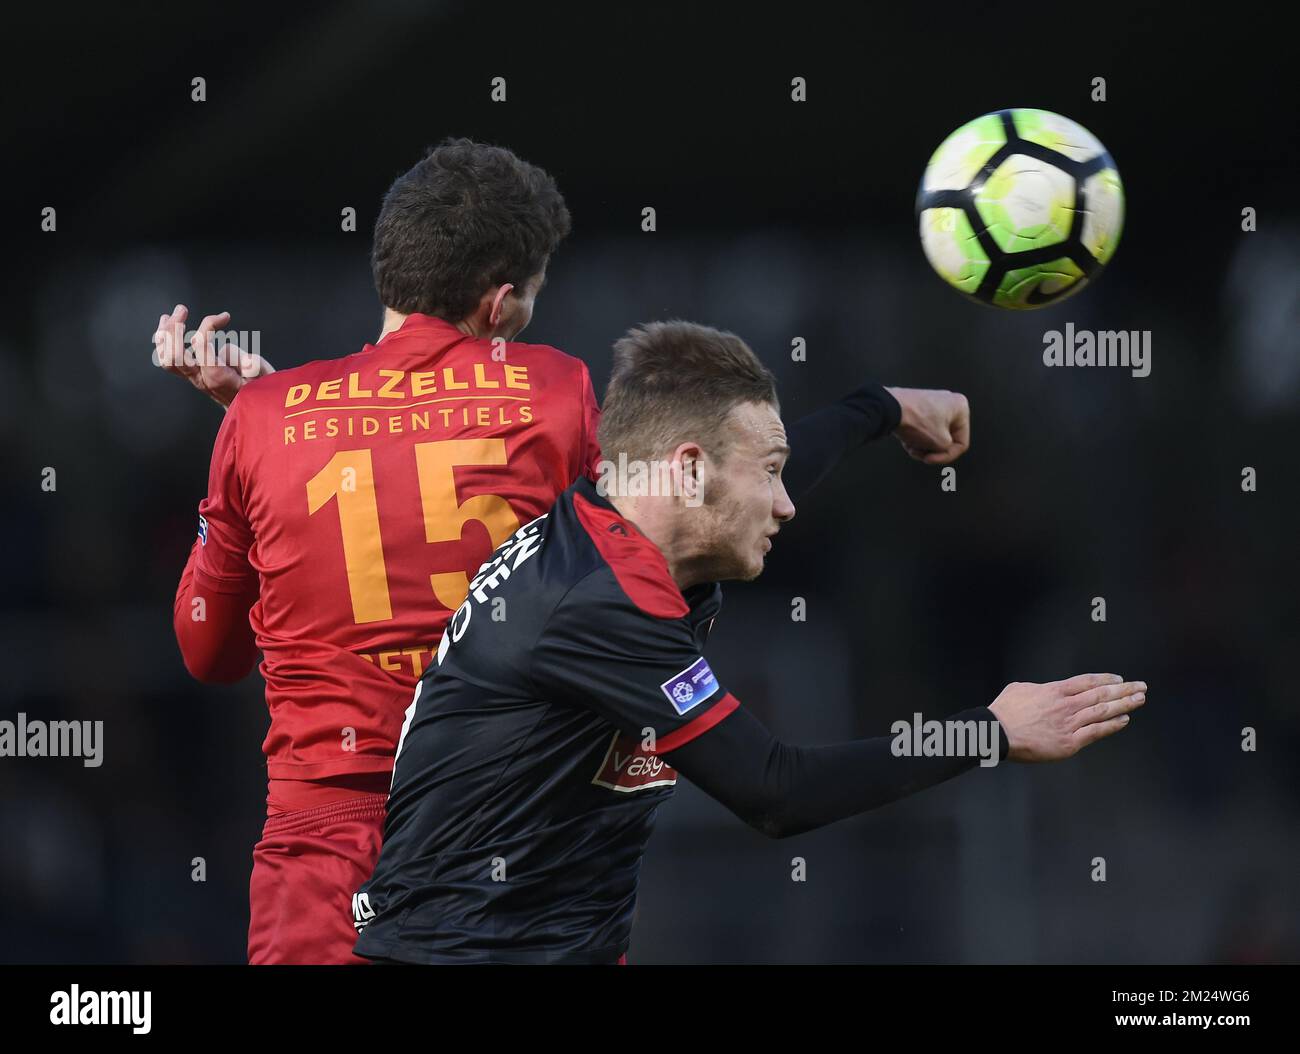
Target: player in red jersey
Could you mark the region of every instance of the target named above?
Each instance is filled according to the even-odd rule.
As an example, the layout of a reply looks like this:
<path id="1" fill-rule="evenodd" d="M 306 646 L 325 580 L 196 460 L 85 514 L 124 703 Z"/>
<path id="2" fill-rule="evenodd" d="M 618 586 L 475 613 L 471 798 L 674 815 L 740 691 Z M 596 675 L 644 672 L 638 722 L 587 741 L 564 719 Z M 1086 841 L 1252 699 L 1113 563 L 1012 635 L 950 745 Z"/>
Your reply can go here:
<path id="1" fill-rule="evenodd" d="M 509 534 L 539 513 L 596 458 L 597 405 L 585 364 L 550 347 L 519 343 L 552 252 L 569 230 L 568 211 L 550 176 L 507 152 L 464 142 L 446 143 L 393 184 L 374 233 L 374 273 L 386 314 L 382 336 L 357 354 L 262 376 L 231 403 L 215 443 L 198 533 L 175 600 L 175 629 L 187 667 L 201 681 L 233 681 L 250 673 L 260 651 L 271 723 L 264 745 L 269 779 L 267 824 L 255 853 L 250 892 L 249 962 L 351 962 L 354 935 L 344 907 L 377 858 L 394 748 L 407 702 L 475 568 Z M 160 319 L 160 361 L 184 371 L 177 344 L 184 311 Z M 199 328 L 204 342 L 221 317 Z"/>
<path id="2" fill-rule="evenodd" d="M 245 677 L 261 655 L 272 725 L 264 745 L 268 768 L 268 816 L 250 882 L 249 962 L 356 962 L 346 904 L 377 859 L 392 758 L 406 705 L 450 615 L 465 597 L 468 577 L 507 535 L 545 510 L 575 478 L 595 470 L 597 406 L 585 365 L 553 348 L 514 341 L 529 321 L 550 255 L 568 230 L 568 214 L 550 176 L 504 150 L 461 141 L 445 143 L 392 185 L 377 224 L 373 263 L 386 318 L 380 339 L 357 354 L 278 372 L 257 361 L 236 369 L 214 362 L 210 333 L 230 320 L 226 314 L 206 317 L 193 337 L 201 365 L 183 360 L 184 307 L 159 319 L 159 361 L 229 407 L 215 444 L 199 530 L 176 597 L 175 628 L 187 668 L 200 680 L 226 682 Z M 966 400 L 950 393 L 869 387 L 812 417 L 805 448 L 820 466 L 873 436 L 894 431 L 913 455 L 937 464 L 958 457 L 968 443 Z"/>

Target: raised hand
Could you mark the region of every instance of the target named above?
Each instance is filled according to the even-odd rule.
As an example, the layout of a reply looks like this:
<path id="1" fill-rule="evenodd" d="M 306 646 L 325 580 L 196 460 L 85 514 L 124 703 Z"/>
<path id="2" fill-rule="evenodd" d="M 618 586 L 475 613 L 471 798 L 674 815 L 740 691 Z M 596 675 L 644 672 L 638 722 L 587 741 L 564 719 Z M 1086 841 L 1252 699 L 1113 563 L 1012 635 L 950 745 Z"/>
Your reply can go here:
<path id="1" fill-rule="evenodd" d="M 184 378 L 223 407 L 228 407 L 243 386 L 252 379 L 274 372 L 274 368 L 260 356 L 243 350 L 230 341 L 218 350 L 214 337 L 215 332 L 229 324 L 231 317 L 228 311 L 206 316 L 192 335 L 187 349 L 185 339 L 185 325 L 189 309 L 179 303 L 170 314 L 163 313 L 153 338 L 155 363 L 168 372 Z"/>
<path id="2" fill-rule="evenodd" d="M 902 409 L 901 421 L 894 433 L 910 456 L 927 464 L 945 465 L 954 461 L 968 449 L 970 442 L 970 407 L 965 395 L 945 390 L 914 389 L 889 387 L 888 391 L 898 400 Z"/>

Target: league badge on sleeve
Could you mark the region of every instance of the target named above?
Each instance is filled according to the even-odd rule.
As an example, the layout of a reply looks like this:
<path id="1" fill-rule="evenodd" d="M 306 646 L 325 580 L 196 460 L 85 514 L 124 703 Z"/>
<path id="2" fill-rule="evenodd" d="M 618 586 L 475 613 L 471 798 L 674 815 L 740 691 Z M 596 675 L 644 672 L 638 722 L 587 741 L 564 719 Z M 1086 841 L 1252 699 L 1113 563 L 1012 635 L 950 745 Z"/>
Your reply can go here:
<path id="1" fill-rule="evenodd" d="M 661 689 L 679 714 L 683 714 L 707 699 L 717 691 L 718 683 L 706 660 L 702 656 L 696 662 L 662 684 Z"/>
<path id="2" fill-rule="evenodd" d="M 198 530 L 197 535 L 200 544 L 206 546 L 208 534 L 208 524 L 205 518 L 199 514 Z"/>

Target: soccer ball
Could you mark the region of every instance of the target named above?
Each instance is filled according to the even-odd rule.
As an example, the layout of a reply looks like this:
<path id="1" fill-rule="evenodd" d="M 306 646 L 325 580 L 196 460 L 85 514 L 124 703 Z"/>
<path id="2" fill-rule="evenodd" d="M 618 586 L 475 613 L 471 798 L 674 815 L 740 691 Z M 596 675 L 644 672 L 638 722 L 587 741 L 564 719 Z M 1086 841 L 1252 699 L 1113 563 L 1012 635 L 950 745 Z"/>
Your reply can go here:
<path id="1" fill-rule="evenodd" d="M 932 267 L 949 284 L 978 301 L 1007 309 L 1030 310 L 1058 302 L 1078 291 L 1099 273 L 1115 252 L 1123 222 L 1124 194 L 1116 166 L 1102 144 L 1082 126 L 1060 115 L 1039 109 L 1010 109 L 987 114 L 965 124 L 948 136 L 930 158 L 918 192 L 916 205 L 923 248 Z"/>

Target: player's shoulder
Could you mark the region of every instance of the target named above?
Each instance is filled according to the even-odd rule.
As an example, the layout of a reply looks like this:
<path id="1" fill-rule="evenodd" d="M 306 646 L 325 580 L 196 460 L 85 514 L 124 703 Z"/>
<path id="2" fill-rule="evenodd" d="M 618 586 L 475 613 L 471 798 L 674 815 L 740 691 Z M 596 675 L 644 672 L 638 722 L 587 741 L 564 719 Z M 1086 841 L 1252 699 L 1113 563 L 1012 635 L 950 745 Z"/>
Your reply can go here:
<path id="1" fill-rule="evenodd" d="M 665 557 L 656 545 L 602 497 L 591 480 L 581 479 L 565 493 L 562 500 L 570 532 L 587 551 L 587 558 L 577 565 L 582 574 L 569 593 L 570 602 L 596 601 L 663 620 L 684 618 L 691 610 L 672 577 Z"/>
<path id="2" fill-rule="evenodd" d="M 515 361 L 527 362 L 542 368 L 552 374 L 578 377 L 588 372 L 587 364 L 580 358 L 551 345 L 513 341 L 506 344 L 504 356 L 506 362 Z"/>

